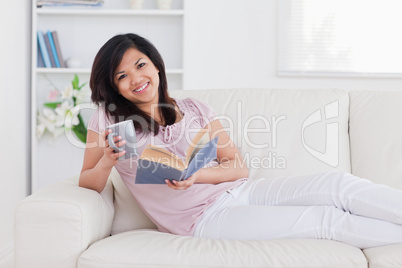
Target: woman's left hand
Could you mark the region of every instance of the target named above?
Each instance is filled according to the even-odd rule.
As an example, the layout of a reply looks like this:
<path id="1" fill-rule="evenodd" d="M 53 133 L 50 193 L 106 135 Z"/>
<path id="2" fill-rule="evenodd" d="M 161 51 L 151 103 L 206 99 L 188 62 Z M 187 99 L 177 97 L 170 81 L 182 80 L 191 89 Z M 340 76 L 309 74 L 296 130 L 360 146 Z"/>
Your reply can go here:
<path id="1" fill-rule="evenodd" d="M 181 181 L 171 180 L 173 181 L 171 181 L 167 179 L 165 181 L 167 185 L 171 188 L 175 190 L 185 190 L 192 186 L 194 183 L 196 179 L 196 173 L 194 174 L 185 180 Z"/>

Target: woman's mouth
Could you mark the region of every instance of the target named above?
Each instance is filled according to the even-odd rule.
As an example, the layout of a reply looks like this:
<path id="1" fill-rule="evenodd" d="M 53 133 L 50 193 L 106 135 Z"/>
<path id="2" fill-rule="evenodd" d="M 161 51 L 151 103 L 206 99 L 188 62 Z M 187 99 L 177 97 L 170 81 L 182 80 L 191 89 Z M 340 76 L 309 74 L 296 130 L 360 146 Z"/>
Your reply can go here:
<path id="1" fill-rule="evenodd" d="M 139 93 L 143 93 L 145 90 L 146 89 L 148 88 L 149 82 L 148 82 L 142 86 L 141 87 L 134 90 L 134 92 Z"/>

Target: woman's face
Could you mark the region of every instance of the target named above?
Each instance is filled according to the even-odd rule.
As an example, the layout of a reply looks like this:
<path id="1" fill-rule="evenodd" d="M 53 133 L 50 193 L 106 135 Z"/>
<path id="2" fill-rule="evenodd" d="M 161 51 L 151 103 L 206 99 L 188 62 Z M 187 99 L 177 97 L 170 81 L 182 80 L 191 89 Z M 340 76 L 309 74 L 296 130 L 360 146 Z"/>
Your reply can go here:
<path id="1" fill-rule="evenodd" d="M 120 94 L 128 100 L 135 104 L 139 108 L 149 113 L 150 105 L 154 104 L 158 104 L 159 96 L 158 92 L 159 82 L 158 70 L 147 56 L 138 50 L 130 47 L 124 54 L 121 63 L 116 69 L 114 75 L 114 82 L 117 87 Z"/>

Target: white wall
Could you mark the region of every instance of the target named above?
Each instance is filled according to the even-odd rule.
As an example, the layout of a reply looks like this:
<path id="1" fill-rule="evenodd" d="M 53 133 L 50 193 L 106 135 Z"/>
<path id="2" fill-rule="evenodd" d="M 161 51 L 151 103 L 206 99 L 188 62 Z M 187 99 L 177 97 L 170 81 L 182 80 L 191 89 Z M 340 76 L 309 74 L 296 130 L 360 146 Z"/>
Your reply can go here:
<path id="1" fill-rule="evenodd" d="M 402 90 L 402 78 L 355 78 L 305 77 L 280 77 L 276 76 L 277 46 L 277 4 L 279 0 L 190 0 L 185 3 L 188 11 L 186 15 L 187 25 L 186 34 L 185 74 L 184 89 L 246 88 L 281 88 L 285 89 L 296 88 L 340 88 L 348 90 L 357 89 Z"/>
<path id="2" fill-rule="evenodd" d="M 9 256 L 13 246 L 13 224 L 14 210 L 18 202 L 27 195 L 29 183 L 29 140 L 30 122 L 29 118 L 30 110 L 30 36 L 31 6 L 30 1 L 9 1 L 0 8 L 0 34 L 1 38 L 0 47 L 0 124 L 1 128 L 0 140 L 2 143 L 0 157 L 0 226 L 0 266 L 3 264 L 4 256 Z"/>

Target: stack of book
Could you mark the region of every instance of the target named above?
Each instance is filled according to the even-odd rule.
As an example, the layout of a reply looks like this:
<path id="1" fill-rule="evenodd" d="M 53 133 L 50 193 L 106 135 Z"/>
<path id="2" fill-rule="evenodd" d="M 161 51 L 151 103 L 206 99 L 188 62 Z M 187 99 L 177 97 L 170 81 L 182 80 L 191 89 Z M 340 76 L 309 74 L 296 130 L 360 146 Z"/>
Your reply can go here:
<path id="1" fill-rule="evenodd" d="M 37 0 L 37 7 L 48 6 L 100 6 L 103 4 L 103 0 Z"/>
<path id="2" fill-rule="evenodd" d="M 41 30 L 37 32 L 38 46 L 38 62 L 37 66 L 40 67 L 53 68 L 51 67 L 60 68 L 64 68 L 66 67 L 61 51 L 57 33 L 56 31 L 48 31 L 44 34 Z"/>

